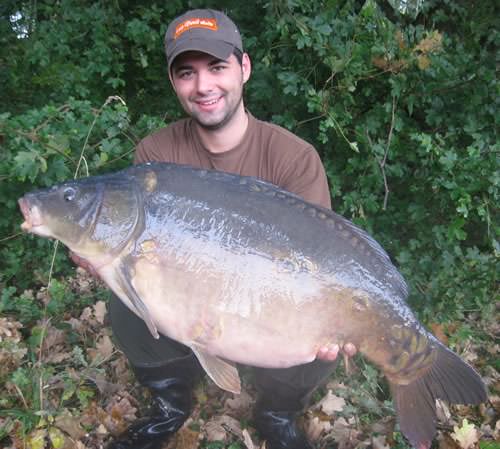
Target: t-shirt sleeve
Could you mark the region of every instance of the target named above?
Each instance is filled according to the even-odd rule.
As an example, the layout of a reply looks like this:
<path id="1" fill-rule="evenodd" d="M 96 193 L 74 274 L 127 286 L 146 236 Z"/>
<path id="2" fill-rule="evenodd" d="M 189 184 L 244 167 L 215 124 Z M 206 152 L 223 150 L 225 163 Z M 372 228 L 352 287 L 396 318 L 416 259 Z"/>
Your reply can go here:
<path id="1" fill-rule="evenodd" d="M 323 165 L 317 152 L 312 146 L 308 146 L 304 151 L 300 152 L 290 165 L 284 177 L 282 187 L 287 190 L 300 196 L 309 202 L 331 209 L 331 199 L 326 174 Z"/>
<path id="2" fill-rule="evenodd" d="M 145 145 L 144 140 L 141 140 L 137 145 L 135 149 L 133 163 L 136 164 L 145 163 L 151 161 L 151 157 L 148 157 L 147 145 Z"/>
<path id="3" fill-rule="evenodd" d="M 171 127 L 165 127 L 145 137 L 137 144 L 134 155 L 134 164 L 150 162 L 174 162 L 174 155 L 175 141 Z"/>

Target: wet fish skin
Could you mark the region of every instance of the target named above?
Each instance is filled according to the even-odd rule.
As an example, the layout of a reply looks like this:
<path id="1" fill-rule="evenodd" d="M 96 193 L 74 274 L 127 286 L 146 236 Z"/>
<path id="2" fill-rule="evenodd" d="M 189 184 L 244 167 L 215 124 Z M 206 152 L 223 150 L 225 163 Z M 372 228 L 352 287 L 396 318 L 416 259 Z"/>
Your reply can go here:
<path id="1" fill-rule="evenodd" d="M 462 403 L 478 403 L 486 400 L 486 391 L 478 374 L 423 328 L 406 304 L 407 285 L 383 249 L 370 236 L 347 220 L 331 211 L 313 205 L 268 183 L 256 179 L 168 164 L 145 164 L 112 174 L 69 182 L 26 195 L 19 202 L 26 220 L 24 230 L 60 240 L 91 267 L 130 308 L 144 319 L 153 334 L 163 333 L 191 347 L 210 376 L 223 388 L 238 392 L 239 382 L 235 369 L 229 361 L 259 366 L 284 367 L 312 361 L 323 344 L 353 342 L 364 355 L 380 367 L 389 379 L 402 431 L 416 448 L 428 448 L 435 433 L 435 398 Z"/>

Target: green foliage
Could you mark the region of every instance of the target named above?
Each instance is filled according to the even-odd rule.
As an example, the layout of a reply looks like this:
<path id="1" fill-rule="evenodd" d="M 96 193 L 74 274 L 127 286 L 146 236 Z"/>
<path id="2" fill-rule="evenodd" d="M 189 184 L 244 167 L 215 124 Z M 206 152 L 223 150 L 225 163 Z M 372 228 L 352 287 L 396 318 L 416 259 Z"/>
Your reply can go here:
<path id="1" fill-rule="evenodd" d="M 215 441 L 216 442 L 210 442 L 203 446 L 204 448 L 209 449 L 241 449 L 241 445 L 237 443 L 232 443 L 229 445 L 223 442 L 219 442 Z"/>
<path id="2" fill-rule="evenodd" d="M 500 449 L 500 443 L 498 442 L 480 441 L 479 444 L 480 449 Z"/>
<path id="3" fill-rule="evenodd" d="M 412 286 L 412 300 L 429 318 L 438 310 L 438 320 L 462 318 L 467 311 L 480 309 L 487 317 L 491 311 L 496 279 L 494 266 L 499 228 L 494 215 L 498 197 L 498 117 L 497 111 L 498 86 L 492 54 L 498 34 L 488 16 L 492 8 L 485 5 L 481 13 L 462 3 L 451 16 L 451 7 L 430 1 L 424 3 L 424 13 L 414 22 L 393 18 L 381 2 L 367 1 L 362 5 L 352 2 L 274 2 L 267 4 L 265 40 L 273 44 L 255 46 L 254 79 L 261 86 L 261 78 L 276 74 L 273 88 L 282 92 L 279 102 L 266 103 L 249 87 L 249 97 L 258 103 L 259 113 L 297 132 L 314 143 L 322 155 L 331 182 L 334 207 L 374 234 L 398 263 Z M 456 33 L 448 26 L 451 19 L 463 33 Z"/>
<path id="4" fill-rule="evenodd" d="M 394 432 L 393 437 L 394 444 L 391 446 L 395 449 L 410 449 L 411 447 L 405 439 L 400 432 Z"/>
<path id="5" fill-rule="evenodd" d="M 339 414 L 347 419 L 354 417 L 364 423 L 369 423 L 376 419 L 395 413 L 392 404 L 388 399 L 388 388 L 385 381 L 379 371 L 369 364 L 365 362 L 360 358 L 356 357 L 353 362 L 359 364 L 361 368 L 354 373 L 352 372 L 348 373 L 338 368 L 335 377 L 341 380 L 344 387 L 333 390 L 335 394 L 346 399 L 347 403 Z"/>

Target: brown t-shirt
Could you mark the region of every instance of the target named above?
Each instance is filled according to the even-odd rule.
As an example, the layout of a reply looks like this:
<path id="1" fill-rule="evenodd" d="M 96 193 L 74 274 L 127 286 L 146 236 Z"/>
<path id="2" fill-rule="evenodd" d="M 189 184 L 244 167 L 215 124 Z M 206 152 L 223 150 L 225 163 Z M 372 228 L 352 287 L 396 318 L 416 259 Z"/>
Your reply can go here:
<path id="1" fill-rule="evenodd" d="M 331 201 L 325 171 L 318 154 L 312 146 L 290 132 L 276 125 L 258 120 L 248 113 L 249 123 L 242 141 L 235 147 L 222 153 L 213 153 L 204 148 L 193 120 L 189 118 L 175 122 L 144 138 L 137 146 L 134 163 L 153 162 L 170 162 L 208 169 L 213 169 L 248 176 L 255 176 L 296 194 L 308 201 L 331 209 Z"/>

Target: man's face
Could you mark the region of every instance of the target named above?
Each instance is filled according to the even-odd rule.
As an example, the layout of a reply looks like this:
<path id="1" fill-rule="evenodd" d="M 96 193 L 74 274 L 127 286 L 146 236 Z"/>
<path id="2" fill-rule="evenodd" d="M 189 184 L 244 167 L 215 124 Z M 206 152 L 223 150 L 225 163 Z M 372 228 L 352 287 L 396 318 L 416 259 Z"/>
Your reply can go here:
<path id="1" fill-rule="evenodd" d="M 250 62 L 248 55 L 244 54 L 241 66 L 233 54 L 226 60 L 221 60 L 205 53 L 191 51 L 180 54 L 175 60 L 170 74 L 170 78 L 175 91 L 185 111 L 201 126 L 207 129 L 220 129 L 231 120 L 238 108 L 243 107 L 242 98 L 243 86 L 250 76 Z"/>

